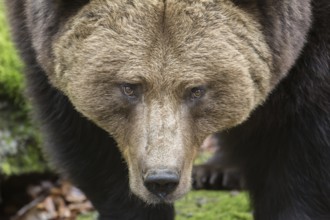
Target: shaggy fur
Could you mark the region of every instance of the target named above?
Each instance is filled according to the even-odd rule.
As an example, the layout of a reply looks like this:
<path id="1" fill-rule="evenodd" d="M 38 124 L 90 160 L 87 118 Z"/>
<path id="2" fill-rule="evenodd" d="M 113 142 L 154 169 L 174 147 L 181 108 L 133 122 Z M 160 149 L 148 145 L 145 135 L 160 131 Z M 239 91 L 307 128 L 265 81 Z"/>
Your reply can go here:
<path id="1" fill-rule="evenodd" d="M 87 195 L 100 213 L 100 219 L 172 219 L 174 214 L 171 203 L 189 190 L 192 165 L 198 146 L 207 135 L 220 131 L 222 143 L 226 157 L 242 171 L 253 201 L 256 219 L 325 219 L 330 217 L 329 185 L 330 177 L 328 170 L 330 158 L 329 48 L 330 36 L 328 27 L 330 3 L 326 0 L 183 0 L 179 1 L 135 0 L 86 0 L 64 1 L 7 0 L 14 38 L 27 68 L 28 87 L 41 125 L 45 131 L 46 149 L 56 166 L 70 177 Z M 175 191 L 162 200 L 148 191 L 143 184 L 142 177 L 151 170 L 164 168 L 173 170 L 180 174 L 180 182 Z M 134 96 L 126 96 L 122 89 L 126 85 L 133 86 Z M 196 87 L 201 90 L 201 96 L 195 97 L 193 92 Z"/>

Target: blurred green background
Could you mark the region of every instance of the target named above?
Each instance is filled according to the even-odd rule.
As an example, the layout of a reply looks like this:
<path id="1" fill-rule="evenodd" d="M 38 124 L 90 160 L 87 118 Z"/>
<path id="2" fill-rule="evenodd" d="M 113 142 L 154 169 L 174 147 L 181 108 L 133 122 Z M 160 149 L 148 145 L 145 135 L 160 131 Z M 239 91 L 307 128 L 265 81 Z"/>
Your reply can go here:
<path id="1" fill-rule="evenodd" d="M 42 142 L 36 125 L 31 116 L 32 111 L 28 99 L 24 97 L 24 79 L 22 73 L 23 66 L 18 57 L 10 40 L 10 36 L 4 10 L 3 0 L 0 0 L 0 172 L 2 176 L 18 175 L 31 172 L 41 172 L 49 169 L 41 151 Z M 252 219 L 247 193 L 241 192 L 201 191 L 193 191 L 175 204 L 177 215 L 177 220 L 206 220 L 210 219 L 227 220 L 245 220 Z M 90 215 L 79 217 L 85 220 L 93 218 L 96 214 L 93 213 Z"/>
<path id="2" fill-rule="evenodd" d="M 7 23 L 6 22 L 4 10 L 3 0 L 0 0 L 0 168 L 1 172 L 8 175 L 17 174 L 34 171 L 43 171 L 46 167 L 42 156 L 39 149 L 40 143 L 39 133 L 30 118 L 31 107 L 23 95 L 24 91 L 24 81 L 23 76 L 21 73 L 23 67 L 15 51 L 11 41 Z"/>

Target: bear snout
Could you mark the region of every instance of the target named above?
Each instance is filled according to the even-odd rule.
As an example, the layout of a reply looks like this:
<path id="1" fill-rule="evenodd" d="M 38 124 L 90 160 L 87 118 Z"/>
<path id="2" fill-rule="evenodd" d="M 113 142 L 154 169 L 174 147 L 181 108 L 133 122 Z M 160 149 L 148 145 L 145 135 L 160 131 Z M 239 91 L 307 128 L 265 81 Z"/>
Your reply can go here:
<path id="1" fill-rule="evenodd" d="M 143 179 L 144 181 L 144 185 L 148 190 L 150 192 L 155 195 L 159 198 L 163 200 L 167 197 L 166 196 L 174 192 L 178 185 L 180 181 L 180 177 L 178 173 L 176 171 L 168 169 L 155 169 L 147 172 Z"/>

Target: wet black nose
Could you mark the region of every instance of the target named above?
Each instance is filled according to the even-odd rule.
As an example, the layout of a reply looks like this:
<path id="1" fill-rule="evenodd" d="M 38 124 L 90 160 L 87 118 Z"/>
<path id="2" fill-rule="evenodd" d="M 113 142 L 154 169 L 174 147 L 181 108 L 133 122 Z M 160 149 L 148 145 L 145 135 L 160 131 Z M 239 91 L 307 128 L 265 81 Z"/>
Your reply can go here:
<path id="1" fill-rule="evenodd" d="M 163 170 L 159 170 L 148 172 L 144 180 L 144 184 L 147 189 L 152 193 L 163 199 L 169 194 L 175 190 L 178 185 L 180 180 L 179 176 L 176 172 L 162 169 Z"/>

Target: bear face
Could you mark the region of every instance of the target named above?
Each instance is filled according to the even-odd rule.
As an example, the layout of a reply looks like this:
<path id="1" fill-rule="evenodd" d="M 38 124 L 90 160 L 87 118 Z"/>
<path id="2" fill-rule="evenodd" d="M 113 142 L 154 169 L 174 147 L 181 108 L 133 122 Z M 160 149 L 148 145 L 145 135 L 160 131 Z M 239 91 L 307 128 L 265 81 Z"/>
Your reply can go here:
<path id="1" fill-rule="evenodd" d="M 302 12 L 299 5 L 281 2 L 278 6 L 290 22 L 291 17 L 286 12 L 294 5 L 299 13 L 292 15 L 292 24 L 297 21 L 302 26 L 288 25 L 277 31 L 281 24 L 277 19 L 283 15 L 270 10 L 272 3 L 268 2 L 263 6 L 270 19 L 261 19 L 261 12 L 256 9 L 257 1 L 241 1 L 220 0 L 216 1 L 155 1 L 151 0 L 143 1 L 101 1 L 86 1 L 78 13 L 69 16 L 68 20 L 63 19 L 59 22 L 53 21 L 52 25 L 59 23 L 58 31 L 51 38 L 51 47 L 35 47 L 39 62 L 46 71 L 51 83 L 65 94 L 79 112 L 109 133 L 116 141 L 128 166 L 131 191 L 148 203 L 171 202 L 185 194 L 190 188 L 192 163 L 198 147 L 207 135 L 233 127 L 245 121 L 253 110 L 265 100 L 270 92 L 293 64 L 304 42 L 304 38 L 309 26 L 309 7 Z M 161 171 L 175 186 L 168 192 L 155 193 L 146 181 Z M 46 43 L 47 27 L 41 23 L 38 28 L 32 28 L 35 46 L 41 39 Z M 41 2 L 30 1 L 31 13 L 42 10 Z M 284 44 L 281 40 L 287 34 L 293 35 Z M 30 27 L 34 27 L 31 17 Z M 50 21 L 53 17 L 46 15 Z"/>
<path id="2" fill-rule="evenodd" d="M 79 111 L 114 137 L 123 156 L 128 165 L 131 190 L 146 202 L 153 203 L 162 201 L 171 202 L 185 194 L 190 189 L 192 166 L 198 147 L 206 136 L 212 133 L 232 127 L 244 121 L 255 107 L 264 101 L 271 87 L 270 83 L 272 63 L 271 53 L 258 24 L 251 15 L 244 13 L 233 4 L 225 3 L 220 5 L 214 2 L 198 3 L 194 4 L 183 1 L 179 3 L 168 1 L 165 9 L 162 1 L 143 1 L 128 5 L 119 1 L 106 1 L 100 5 L 96 0 L 87 6 L 66 25 L 63 35 L 54 43 L 55 71 L 50 77 L 54 85 L 64 92 Z M 148 190 L 145 181 L 148 176 L 161 170 L 166 170 L 178 177 L 179 182 L 174 191 L 165 196 L 156 195 Z"/>

